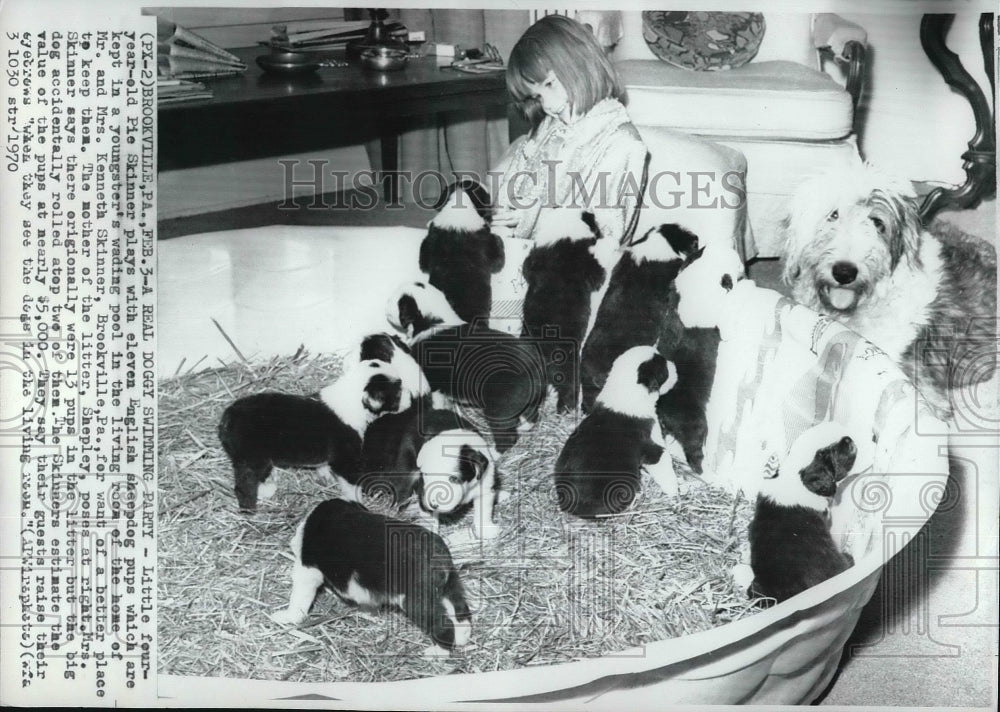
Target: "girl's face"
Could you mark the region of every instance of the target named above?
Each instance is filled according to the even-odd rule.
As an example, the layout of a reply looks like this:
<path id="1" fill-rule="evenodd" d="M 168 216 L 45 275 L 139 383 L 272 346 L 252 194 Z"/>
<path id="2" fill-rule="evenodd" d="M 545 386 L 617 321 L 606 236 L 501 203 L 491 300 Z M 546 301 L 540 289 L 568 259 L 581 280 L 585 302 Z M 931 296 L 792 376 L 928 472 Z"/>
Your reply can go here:
<path id="1" fill-rule="evenodd" d="M 565 124 L 569 124 L 573 117 L 573 109 L 568 92 L 555 74 L 550 70 L 545 78 L 540 83 L 527 82 L 527 86 L 534 96 L 540 103 L 545 114 L 558 119 Z"/>

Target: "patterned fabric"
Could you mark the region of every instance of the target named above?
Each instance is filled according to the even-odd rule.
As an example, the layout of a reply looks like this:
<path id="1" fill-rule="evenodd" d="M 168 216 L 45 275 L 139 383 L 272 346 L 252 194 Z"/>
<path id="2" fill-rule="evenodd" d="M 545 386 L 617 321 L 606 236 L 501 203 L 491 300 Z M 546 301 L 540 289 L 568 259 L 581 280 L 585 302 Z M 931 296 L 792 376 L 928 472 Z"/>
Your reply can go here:
<path id="1" fill-rule="evenodd" d="M 754 487 L 772 456 L 782 457 L 797 437 L 812 425 L 826 421 L 841 423 L 858 445 L 857 469 L 877 473 L 922 471 L 933 458 L 938 443 L 933 436 L 948 432 L 886 354 L 841 324 L 793 302 L 774 291 L 746 285 L 727 317 L 732 320 L 733 332 L 723 335 L 708 411 L 708 433 L 705 445 L 705 480 L 730 488 L 743 487 L 747 496 L 754 496 Z M 927 437 L 918 447 L 899 447 L 899 441 L 907 427 Z"/>
<path id="2" fill-rule="evenodd" d="M 534 136 L 522 136 L 512 143 L 497 171 L 500 175 L 494 200 L 496 207 L 502 210 L 513 209 L 521 213 L 521 219 L 507 243 L 506 266 L 494 281 L 494 317 L 509 300 L 508 330 L 519 330 L 519 318 L 514 316 L 527 289 L 520 268 L 532 244 L 535 227 L 541 207 L 563 206 L 592 211 L 605 239 L 620 242 L 634 226 L 646 159 L 646 148 L 622 104 L 614 99 L 605 99 L 597 104 L 583 117 L 569 125 L 551 117 L 545 117 Z"/>
<path id="3" fill-rule="evenodd" d="M 523 209 L 523 216 L 513 236 L 523 239 L 533 239 L 533 232 L 540 208 L 559 206 L 593 210 L 605 236 L 618 241 L 624 236 L 636 209 L 646 150 L 623 105 L 615 99 L 605 99 L 594 106 L 587 115 L 569 125 L 551 117 L 545 117 L 534 137 L 526 136 L 517 139 L 510 147 L 501 168 L 502 173 L 496 203 L 500 209 Z M 605 188 L 603 194 L 594 187 Z"/>
<path id="4" fill-rule="evenodd" d="M 751 61 L 757 53 L 765 32 L 765 22 L 761 13 L 696 12 L 676 11 L 647 11 L 642 13 L 644 39 L 652 52 L 660 59 L 680 68 L 702 71 L 707 70 L 725 70 L 741 66 Z"/>

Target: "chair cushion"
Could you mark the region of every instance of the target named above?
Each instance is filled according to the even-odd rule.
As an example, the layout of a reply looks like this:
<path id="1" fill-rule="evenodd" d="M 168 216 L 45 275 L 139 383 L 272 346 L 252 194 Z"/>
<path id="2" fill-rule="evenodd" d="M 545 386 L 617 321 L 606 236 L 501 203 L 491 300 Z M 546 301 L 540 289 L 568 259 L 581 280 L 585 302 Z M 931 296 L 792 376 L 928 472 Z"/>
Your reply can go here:
<path id="1" fill-rule="evenodd" d="M 628 110 L 635 125 L 662 126 L 702 135 L 799 140 L 831 140 L 845 137 L 852 132 L 853 110 L 849 94 L 828 75 L 800 64 L 787 61 L 752 62 L 744 66 L 721 72 L 692 72 L 675 68 L 656 60 L 625 60 L 615 64 L 628 93 Z"/>

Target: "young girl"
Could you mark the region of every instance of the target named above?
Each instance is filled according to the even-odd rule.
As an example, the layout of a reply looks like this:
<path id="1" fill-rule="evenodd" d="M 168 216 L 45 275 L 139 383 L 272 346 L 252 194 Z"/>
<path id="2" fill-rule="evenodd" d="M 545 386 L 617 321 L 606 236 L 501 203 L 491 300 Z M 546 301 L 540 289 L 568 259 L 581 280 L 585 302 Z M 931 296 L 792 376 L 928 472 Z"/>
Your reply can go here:
<path id="1" fill-rule="evenodd" d="M 512 143 L 495 172 L 493 228 L 500 236 L 520 238 L 525 242 L 507 240 L 506 267 L 495 282 L 493 314 L 495 318 L 519 320 L 518 306 L 525 289 L 519 268 L 531 246 L 540 209 L 550 206 L 592 211 L 605 239 L 616 245 L 633 231 L 644 185 L 647 150 L 623 106 L 624 90 L 614 68 L 588 27 L 562 15 L 548 15 L 531 26 L 513 47 L 506 73 L 507 88 L 519 104 L 532 130 Z M 516 332 L 520 325 L 495 325 Z"/>

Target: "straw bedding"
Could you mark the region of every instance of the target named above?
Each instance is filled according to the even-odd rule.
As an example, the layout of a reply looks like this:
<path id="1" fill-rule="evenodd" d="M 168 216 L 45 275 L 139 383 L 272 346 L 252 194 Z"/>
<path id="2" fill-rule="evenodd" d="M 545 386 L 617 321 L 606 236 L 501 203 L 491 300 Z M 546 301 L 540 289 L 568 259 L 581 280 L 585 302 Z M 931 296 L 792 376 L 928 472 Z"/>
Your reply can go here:
<path id="1" fill-rule="evenodd" d="M 290 540 L 298 522 L 317 503 L 337 493 L 312 470 L 276 470 L 278 493 L 249 516 L 237 513 L 231 467 L 217 439 L 216 428 L 223 409 L 235 398 L 267 389 L 306 394 L 333 380 L 341 369 L 340 357 L 302 353 L 257 364 L 241 362 L 162 380 L 159 395 L 159 672 L 165 674 L 305 681 L 385 681 L 451 673 L 502 670 L 612 654 L 651 642 L 701 631 L 753 614 L 743 591 L 734 588 L 728 570 L 738 562 L 753 506 L 702 484 L 677 464 L 683 488 L 679 498 L 665 497 L 651 480 L 644 480 L 642 495 L 625 514 L 595 522 L 583 522 L 558 511 L 550 468 L 575 424 L 573 417 L 555 415 L 551 397 L 537 427 L 500 459 L 501 486 L 512 495 L 496 508 L 502 537 L 481 547 L 453 549 L 473 612 L 472 643 L 445 661 L 420 657 L 430 639 L 397 612 L 369 612 L 339 600 L 332 592 L 321 590 L 307 620 L 296 629 L 273 624 L 267 614 L 287 604 L 291 563 Z M 415 506 L 397 516 L 416 519 Z M 446 538 L 460 523 L 441 527 Z M 377 500 L 370 507 L 388 513 Z"/>

